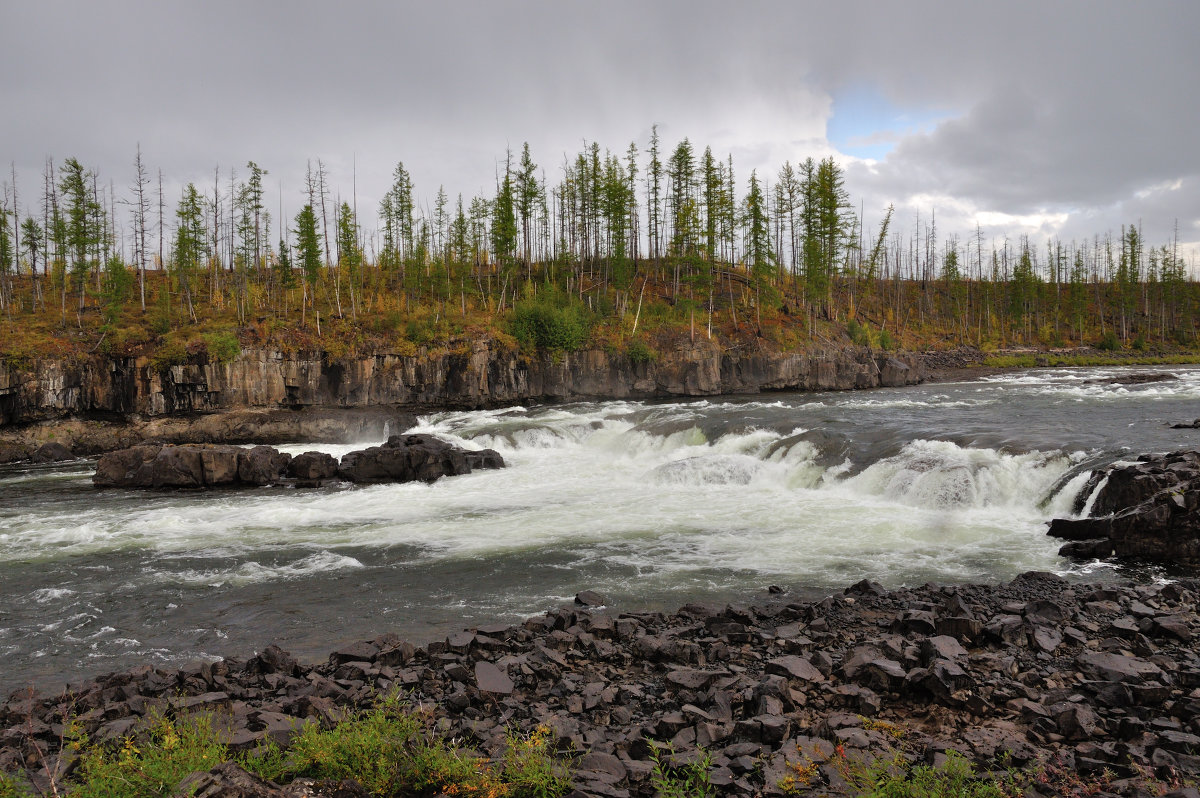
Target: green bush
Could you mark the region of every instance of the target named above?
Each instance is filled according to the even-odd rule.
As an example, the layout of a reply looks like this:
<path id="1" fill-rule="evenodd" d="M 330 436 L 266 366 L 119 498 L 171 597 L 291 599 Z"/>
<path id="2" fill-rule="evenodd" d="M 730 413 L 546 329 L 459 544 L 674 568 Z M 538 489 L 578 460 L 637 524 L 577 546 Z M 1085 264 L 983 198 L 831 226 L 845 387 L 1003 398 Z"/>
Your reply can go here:
<path id="1" fill-rule="evenodd" d="M 27 788 L 14 777 L 0 771 L 0 798 L 26 798 L 31 794 Z"/>
<path id="2" fill-rule="evenodd" d="M 574 303 L 559 304 L 544 299 L 534 302 L 522 302 L 516 306 L 509 320 L 508 331 L 523 347 L 547 351 L 575 351 L 583 346 L 588 336 L 588 326 L 583 309 Z"/>
<path id="3" fill-rule="evenodd" d="M 206 334 L 203 336 L 208 354 L 211 359 L 223 364 L 231 362 L 237 358 L 241 352 L 240 343 L 235 334 L 229 331 L 221 331 Z"/>
<path id="4" fill-rule="evenodd" d="M 127 737 L 120 746 L 88 745 L 86 738 L 77 738 L 74 742 L 82 748 L 78 772 L 71 778 L 77 782 L 68 792 L 73 798 L 140 798 L 172 795 L 181 780 L 192 772 L 212 769 L 223 760 L 227 748 L 213 727 L 211 715 L 199 714 L 173 720 L 161 717 L 151 719 L 149 727 L 139 738 Z"/>
<path id="5" fill-rule="evenodd" d="M 652 362 L 658 359 L 658 352 L 640 339 L 634 339 L 627 344 L 626 353 L 632 363 L 638 364 Z"/>
<path id="6" fill-rule="evenodd" d="M 186 363 L 188 359 L 188 354 L 185 344 L 177 338 L 169 338 L 160 345 L 151 358 L 151 366 L 156 371 L 164 371 L 174 366 Z"/>
<path id="7" fill-rule="evenodd" d="M 1100 340 L 1095 345 L 1096 349 L 1103 351 L 1116 351 L 1121 348 L 1120 343 L 1115 331 L 1110 330 L 1104 333 Z"/>

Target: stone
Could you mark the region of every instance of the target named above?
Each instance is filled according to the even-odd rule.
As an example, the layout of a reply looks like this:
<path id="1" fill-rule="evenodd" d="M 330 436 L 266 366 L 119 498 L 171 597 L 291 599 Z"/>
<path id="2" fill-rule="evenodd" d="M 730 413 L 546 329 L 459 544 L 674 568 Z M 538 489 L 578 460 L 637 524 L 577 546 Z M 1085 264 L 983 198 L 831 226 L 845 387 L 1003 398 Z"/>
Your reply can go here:
<path id="1" fill-rule="evenodd" d="M 478 689 L 482 692 L 497 695 L 510 695 L 514 689 L 514 684 L 510 677 L 494 664 L 490 662 L 481 660 L 475 663 L 475 678 Z"/>
<path id="2" fill-rule="evenodd" d="M 264 486 L 277 484 L 287 473 L 287 469 L 292 457 L 269 446 L 257 446 L 239 453 L 237 465 L 239 481 L 248 485 Z"/>
<path id="3" fill-rule="evenodd" d="M 327 453 L 312 451 L 308 451 L 296 456 L 287 464 L 287 474 L 303 485 L 315 485 L 337 478 L 339 473 L 337 460 Z"/>
<path id="4" fill-rule="evenodd" d="M 422 481 L 431 483 L 444 476 L 470 474 L 473 468 L 502 468 L 505 464 L 499 454 L 491 450 L 472 453 L 469 458 L 467 451 L 428 434 L 393 435 L 382 445 L 348 453 L 342 459 L 338 472 L 342 479 L 358 483 L 372 483 Z"/>
<path id="5" fill-rule="evenodd" d="M 946 635 L 939 635 L 923 639 L 918 643 L 921 654 L 922 664 L 927 666 L 935 659 L 959 660 L 967 656 L 967 651 L 954 637 Z"/>
<path id="6" fill-rule="evenodd" d="M 608 605 L 608 600 L 603 594 L 590 590 L 584 590 L 577 593 L 574 598 L 575 604 L 587 607 L 599 607 Z"/>
<path id="7" fill-rule="evenodd" d="M 1145 660 L 1109 652 L 1099 652 L 1087 651 L 1077 656 L 1076 663 L 1082 672 L 1105 681 L 1137 683 L 1153 680 L 1161 680 L 1164 674 L 1161 668 L 1154 664 Z"/>
<path id="8" fill-rule="evenodd" d="M 781 675 L 805 682 L 817 683 L 825 681 L 825 676 L 808 660 L 796 655 L 789 655 L 772 659 L 767 662 L 766 668 L 767 672 Z"/>
<path id="9" fill-rule="evenodd" d="M 182 780 L 175 793 L 176 796 L 191 796 L 191 798 L 283 798 L 284 794 L 280 787 L 245 770 L 232 762 L 225 762 L 208 771 L 193 773 Z"/>
<path id="10" fill-rule="evenodd" d="M 30 457 L 31 462 L 41 464 L 65 461 L 75 459 L 75 456 L 69 447 L 60 442 L 49 442 L 37 448 Z"/>

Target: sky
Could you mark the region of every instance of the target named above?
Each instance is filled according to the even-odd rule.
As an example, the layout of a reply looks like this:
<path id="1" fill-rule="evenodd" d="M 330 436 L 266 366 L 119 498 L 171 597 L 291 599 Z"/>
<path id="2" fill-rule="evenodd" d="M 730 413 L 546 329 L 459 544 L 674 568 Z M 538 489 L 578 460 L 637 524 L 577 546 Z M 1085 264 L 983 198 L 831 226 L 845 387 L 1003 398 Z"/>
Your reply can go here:
<path id="1" fill-rule="evenodd" d="M 1184 252 L 1200 253 L 1200 8 L 1196 0 L 1062 0 L 1055 2 L 772 2 L 515 0 L 423 2 L 233 2 L 0 0 L 0 161 L 14 171 L 21 205 L 40 192 L 44 159 L 76 157 L 127 197 L 137 147 L 152 171 L 162 170 L 170 209 L 189 180 L 210 187 L 217 166 L 225 183 L 251 159 L 267 170 L 268 194 L 290 219 L 301 206 L 306 164 L 322 159 L 335 194 L 356 202 L 367 228 L 397 162 L 403 161 L 426 204 L 443 184 L 450 195 L 492 194 L 505 151 L 526 142 L 551 183 L 586 140 L 622 154 L 633 141 L 644 153 L 654 124 L 668 149 L 683 138 L 733 160 L 743 191 L 751 169 L 771 183 L 783 162 L 833 156 L 845 169 L 847 186 L 870 232 L 893 203 L 895 226 L 913 231 L 935 217 L 939 235 L 1080 239 L 1139 223 L 1152 245 L 1179 239 Z"/>

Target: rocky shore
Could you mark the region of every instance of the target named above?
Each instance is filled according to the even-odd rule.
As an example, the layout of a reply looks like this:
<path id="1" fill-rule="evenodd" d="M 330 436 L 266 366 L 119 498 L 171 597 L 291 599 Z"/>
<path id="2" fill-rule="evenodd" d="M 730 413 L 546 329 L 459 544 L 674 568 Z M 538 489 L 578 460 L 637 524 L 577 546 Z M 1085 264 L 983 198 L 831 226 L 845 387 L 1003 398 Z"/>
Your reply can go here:
<path id="1" fill-rule="evenodd" d="M 96 740 L 121 741 L 149 714 L 212 711 L 222 718 L 231 750 L 250 750 L 269 738 L 285 746 L 303 723 L 334 724 L 344 709 L 370 707 L 386 692 L 401 689 L 411 702 L 433 710 L 440 730 L 487 756 L 500 750 L 507 728 L 549 727 L 559 749 L 572 756 L 574 785 L 584 794 L 617 798 L 653 794 L 651 757 L 658 744 L 670 745 L 674 762 L 701 761 L 719 794 L 855 794 L 845 764 L 897 757 L 897 762 L 939 764 L 957 750 L 984 774 L 1006 768 L 1024 769 L 1028 795 L 1081 794 L 1159 795 L 1200 778 L 1200 657 L 1195 648 L 1200 581 L 1147 585 L 1074 585 L 1052 574 L 1028 573 L 1005 585 L 927 586 L 890 592 L 866 581 L 819 602 L 790 602 L 786 594 L 767 596 L 757 606 L 686 606 L 673 614 L 608 612 L 595 592 L 582 592 L 574 604 L 518 624 L 478 627 L 419 648 L 389 635 L 347 646 L 316 666 L 304 665 L 272 645 L 247 659 L 201 663 L 174 671 L 144 667 L 104 676 L 54 696 L 15 693 L 0 709 L 0 769 L 24 771 L 43 790 L 47 773 L 69 773 L 74 752 L 60 748 L 64 722 L 70 719 Z M 235 768 L 227 766 L 206 779 L 213 794 L 246 794 L 219 789 Z M 284 795 L 278 788 L 260 784 L 261 795 Z"/>

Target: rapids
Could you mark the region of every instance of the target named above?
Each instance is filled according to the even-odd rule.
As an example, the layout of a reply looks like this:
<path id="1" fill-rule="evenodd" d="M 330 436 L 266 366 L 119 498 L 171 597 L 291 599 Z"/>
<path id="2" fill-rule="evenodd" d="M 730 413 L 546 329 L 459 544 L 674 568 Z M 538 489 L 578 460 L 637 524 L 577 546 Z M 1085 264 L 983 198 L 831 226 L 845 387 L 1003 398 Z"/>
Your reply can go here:
<path id="1" fill-rule="evenodd" d="M 680 402 L 607 402 L 423 415 L 416 431 L 434 433 L 468 448 L 497 448 L 510 467 L 424 484 L 192 493 L 97 491 L 90 486 L 91 463 L 0 468 L 0 693 L 27 686 L 58 690 L 69 680 L 141 663 L 177 665 L 200 658 L 247 656 L 273 641 L 305 659 L 318 659 L 340 644 L 392 631 L 421 643 L 467 625 L 517 619 L 566 602 L 581 588 L 599 589 L 620 609 L 673 608 L 689 601 L 752 601 L 772 584 L 811 598 L 867 577 L 893 587 L 927 582 L 1000 581 L 1032 569 L 1099 578 L 1116 567 L 1102 562 L 1077 567 L 1056 556 L 1059 542 L 1045 537 L 1045 521 L 1070 514 L 1089 469 L 1137 453 L 1197 446 L 1200 430 L 1170 430 L 1167 424 L 1200 417 L 1200 367 L 1176 367 L 1173 381 L 1120 385 L 1131 369 L 1062 369 L 1015 372 L 976 381 L 838 394 L 781 393 Z M 359 445 L 283 446 L 292 453 L 318 448 L 340 456 Z"/>

